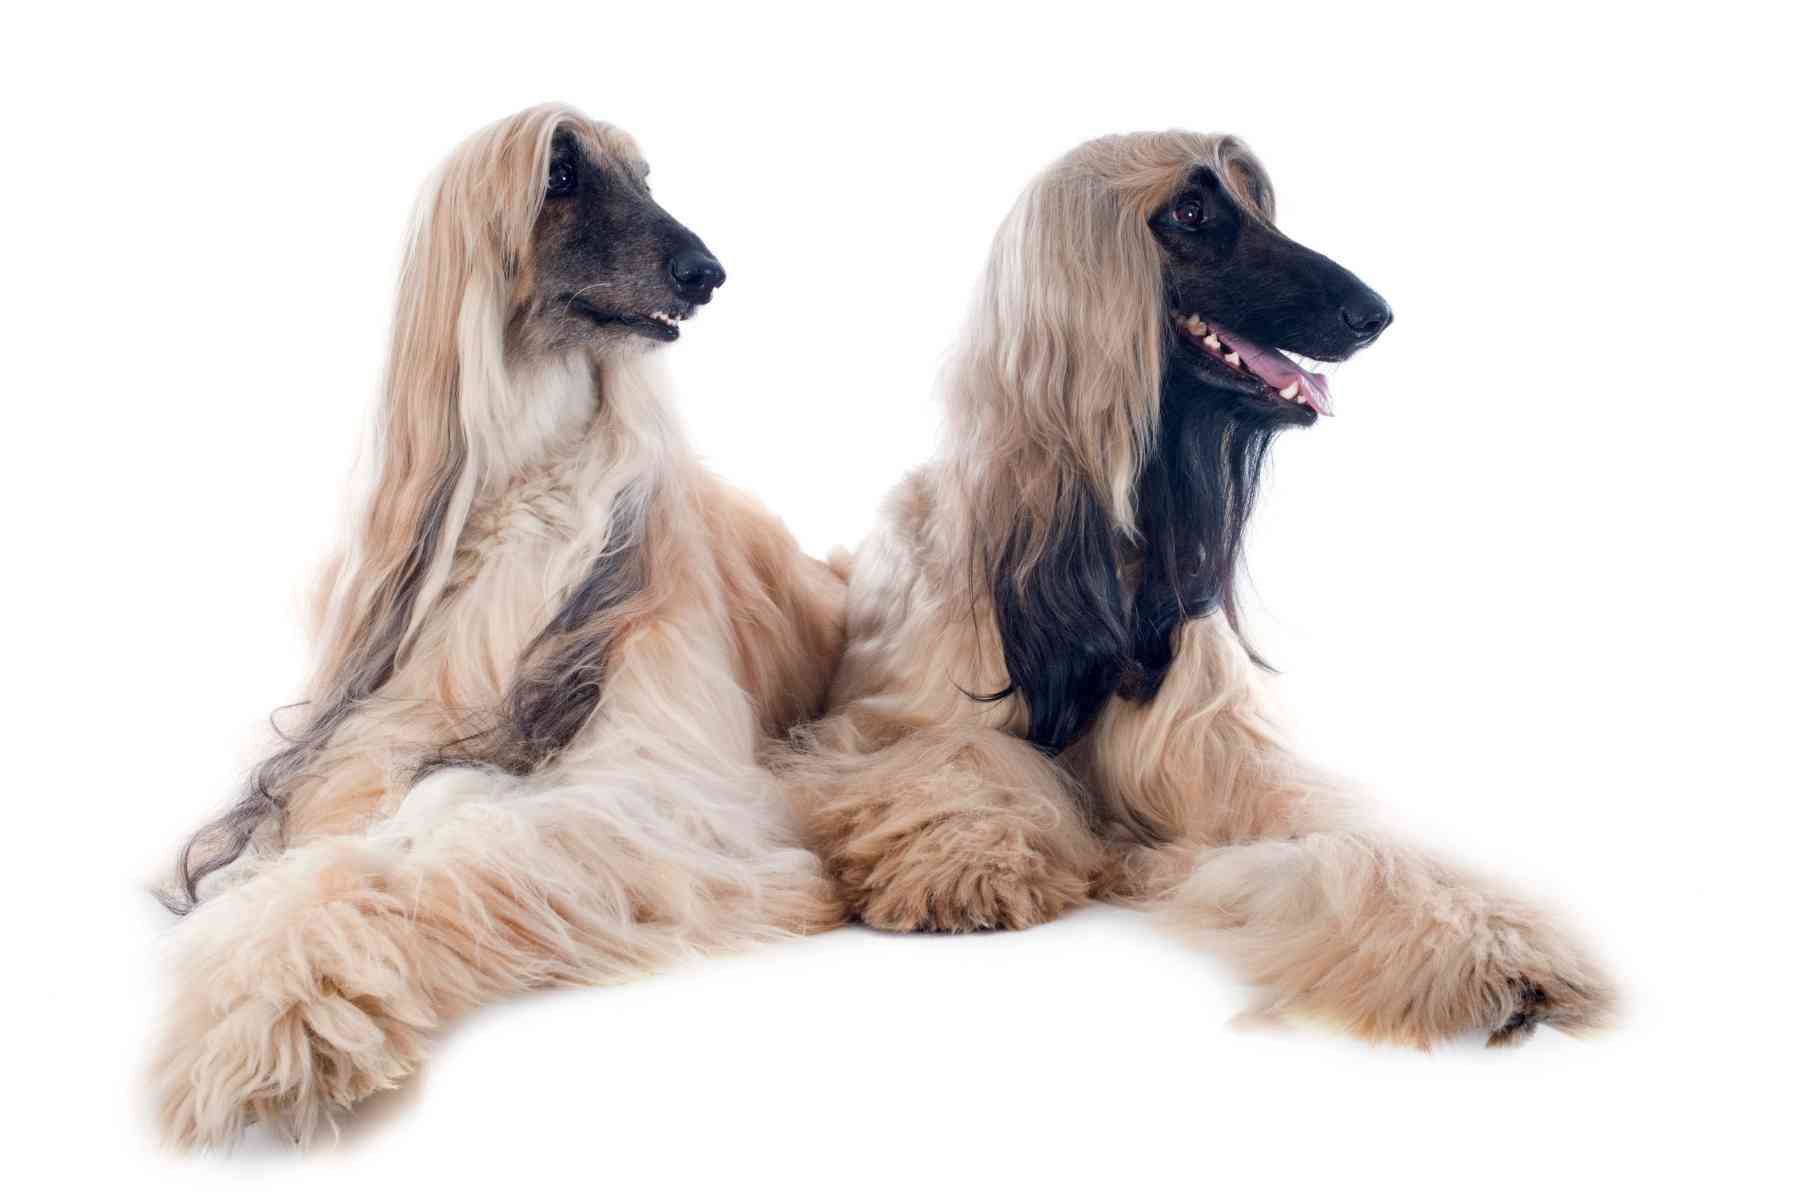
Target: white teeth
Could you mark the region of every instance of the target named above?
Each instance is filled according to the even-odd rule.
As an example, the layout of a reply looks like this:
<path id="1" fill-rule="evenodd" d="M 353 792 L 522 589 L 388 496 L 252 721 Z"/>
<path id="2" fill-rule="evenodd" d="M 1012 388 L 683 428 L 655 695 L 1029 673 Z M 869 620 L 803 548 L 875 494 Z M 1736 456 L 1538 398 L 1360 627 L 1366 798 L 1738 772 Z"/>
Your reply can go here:
<path id="1" fill-rule="evenodd" d="M 1281 353 L 1301 368 L 1311 374 L 1326 374 L 1337 364 L 1325 363 L 1291 351 L 1282 350 Z"/>
<path id="2" fill-rule="evenodd" d="M 1216 335 L 1209 334 L 1204 337 L 1203 344 L 1208 348 L 1217 351 L 1222 349 L 1222 344 Z"/>
<path id="3" fill-rule="evenodd" d="M 1296 379 L 1278 393 L 1282 399 L 1292 401 L 1297 397 L 1300 389 L 1300 383 Z"/>
<path id="4" fill-rule="evenodd" d="M 1241 358 L 1237 352 L 1233 351 L 1224 356 L 1224 361 L 1229 365 L 1236 367 L 1242 367 L 1242 362 Z"/>
<path id="5" fill-rule="evenodd" d="M 1199 337 L 1208 334 L 1208 326 L 1196 316 L 1190 315 L 1185 319 L 1184 326 L 1189 333 Z"/>

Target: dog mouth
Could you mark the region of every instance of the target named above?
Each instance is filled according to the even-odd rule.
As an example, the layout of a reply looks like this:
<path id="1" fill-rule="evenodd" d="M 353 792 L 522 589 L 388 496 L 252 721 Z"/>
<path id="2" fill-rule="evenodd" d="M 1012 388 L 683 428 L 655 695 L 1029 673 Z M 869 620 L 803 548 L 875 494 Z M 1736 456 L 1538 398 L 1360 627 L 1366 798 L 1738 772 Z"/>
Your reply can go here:
<path id="1" fill-rule="evenodd" d="M 620 328 L 663 342 L 673 342 L 680 337 L 680 323 L 692 316 L 695 310 L 694 306 L 681 304 L 667 310 L 661 309 L 642 314 L 630 314 L 614 313 L 599 309 L 579 296 L 570 296 L 567 301 L 569 310 L 579 313 L 591 322 L 599 326 Z"/>
<path id="2" fill-rule="evenodd" d="M 1275 404 L 1292 404 L 1324 416 L 1333 415 L 1329 383 L 1322 371 L 1326 364 L 1283 349 L 1269 349 L 1205 321 L 1196 314 L 1177 313 L 1172 314 L 1174 324 L 1185 341 L 1248 382 L 1260 383 L 1264 399 Z"/>

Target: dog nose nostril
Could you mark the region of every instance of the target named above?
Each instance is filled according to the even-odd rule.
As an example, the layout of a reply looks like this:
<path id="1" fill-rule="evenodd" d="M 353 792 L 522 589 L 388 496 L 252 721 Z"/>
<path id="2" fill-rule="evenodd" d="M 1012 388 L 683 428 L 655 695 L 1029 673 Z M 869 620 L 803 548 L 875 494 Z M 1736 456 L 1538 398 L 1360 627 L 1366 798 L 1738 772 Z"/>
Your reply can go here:
<path id="1" fill-rule="evenodd" d="M 722 285 L 725 279 L 725 271 L 718 260 L 703 250 L 689 248 L 672 255 L 669 261 L 670 276 L 684 292 L 705 292 Z"/>
<path id="2" fill-rule="evenodd" d="M 1383 300 L 1371 294 L 1369 297 L 1352 302 L 1341 309 L 1342 318 L 1347 326 L 1359 337 L 1366 340 L 1376 338 L 1392 321 L 1392 311 Z"/>

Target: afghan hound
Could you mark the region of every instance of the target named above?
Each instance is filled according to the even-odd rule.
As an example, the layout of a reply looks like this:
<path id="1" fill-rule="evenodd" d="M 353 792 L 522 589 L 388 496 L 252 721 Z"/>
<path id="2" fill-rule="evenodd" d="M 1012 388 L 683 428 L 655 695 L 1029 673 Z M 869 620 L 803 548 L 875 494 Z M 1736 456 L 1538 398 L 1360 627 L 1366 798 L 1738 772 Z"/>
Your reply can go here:
<path id="1" fill-rule="evenodd" d="M 421 1062 L 431 1030 L 482 1001 L 548 984 L 612 980 L 697 952 L 835 926 L 846 916 L 834 885 L 788 812 L 763 756 L 794 723 L 818 715 L 842 640 L 843 581 L 803 554 L 778 522 L 699 467 L 647 352 L 672 341 L 726 275 L 702 242 L 651 199 L 644 156 L 626 133 L 559 106 L 542 106 L 484 128 L 455 151 L 424 195 L 404 265 L 367 497 L 315 603 L 317 663 L 294 733 L 254 771 L 241 800 L 187 843 L 167 899 L 184 917 L 174 930 L 175 995 L 152 1075 L 163 1129 L 177 1144 L 227 1143 L 251 1121 L 268 1121 L 304 1143 L 359 1098 L 395 1085 Z"/>
<path id="2" fill-rule="evenodd" d="M 1244 531 L 1272 439 L 1332 411 L 1323 367 L 1373 343 L 1392 319 L 1385 301 L 1342 267 L 1279 232 L 1270 177 L 1237 138 L 1173 132 L 1101 138 L 1073 150 L 1030 184 L 1000 228 L 945 384 L 948 419 L 941 452 L 899 484 L 851 569 L 846 645 L 824 721 L 800 732 L 788 782 L 809 831 L 863 922 L 885 929 L 954 931 L 1032 926 L 1090 898 L 1169 907 L 1192 935 L 1230 956 L 1265 993 L 1268 1014 L 1304 1014 L 1373 1039 L 1423 1045 L 1467 1031 L 1487 1031 L 1496 1045 L 1526 1036 L 1538 1022 L 1584 1031 L 1609 1017 L 1613 988 L 1586 953 L 1533 905 L 1378 828 L 1338 783 L 1294 757 L 1274 729 L 1234 594 Z"/>

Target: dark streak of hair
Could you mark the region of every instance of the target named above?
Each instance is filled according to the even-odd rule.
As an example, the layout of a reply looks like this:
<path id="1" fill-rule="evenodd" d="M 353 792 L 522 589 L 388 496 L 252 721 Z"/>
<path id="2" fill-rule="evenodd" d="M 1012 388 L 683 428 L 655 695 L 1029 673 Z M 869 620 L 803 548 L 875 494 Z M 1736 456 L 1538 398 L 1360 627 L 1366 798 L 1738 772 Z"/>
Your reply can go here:
<path id="1" fill-rule="evenodd" d="M 198 829 L 181 849 L 177 866 L 178 892 L 158 897 L 171 912 L 184 916 L 199 903 L 198 886 L 207 876 L 231 864 L 246 850 L 257 829 L 268 819 L 281 819 L 292 786 L 353 710 L 376 693 L 392 676 L 399 664 L 402 642 L 420 589 L 436 553 L 462 464 L 459 459 L 448 464 L 431 495 L 421 525 L 386 604 L 370 615 L 360 638 L 368 649 L 359 659 L 348 663 L 332 683 L 303 731 L 290 737 L 277 731 L 289 744 L 259 764 L 251 773 L 243 795 L 226 813 Z M 196 864 L 194 857 L 201 844 L 222 841 L 221 848 Z"/>
<path id="2" fill-rule="evenodd" d="M 1189 621 L 1219 611 L 1242 642 L 1236 590 L 1243 539 L 1270 442 L 1279 428 L 1225 395 L 1199 390 L 1175 371 L 1164 373 L 1158 439 L 1139 468 L 1135 499 L 1143 569 L 1129 608 L 1120 583 L 1120 533 L 1088 487 L 1067 506 L 1060 529 L 1023 579 L 1016 572 L 1017 557 L 1032 533 L 1027 525 L 1017 528 L 987 574 L 1010 684 L 999 692 L 972 697 L 986 703 L 1021 694 L 1029 714 L 1029 740 L 1053 756 L 1081 737 L 1113 694 L 1141 703 L 1155 697 L 1172 664 L 1179 630 Z M 1246 648 L 1258 666 L 1267 666 L 1246 642 Z"/>
<path id="3" fill-rule="evenodd" d="M 641 525 L 631 520 L 624 503 L 616 507 L 609 541 L 550 622 L 521 653 L 513 680 L 489 729 L 455 741 L 427 758 L 416 771 L 415 782 L 444 767 L 466 765 L 491 766 L 515 775 L 526 775 L 546 765 L 578 735 L 598 706 L 604 691 L 606 661 L 616 627 L 595 620 L 642 590 L 646 582 Z"/>
<path id="4" fill-rule="evenodd" d="M 1099 501 L 1083 483 L 1079 494 L 1067 500 L 1061 527 L 1022 577 L 1017 564 L 1034 531 L 1025 523 L 1016 528 L 990 569 L 991 591 L 1009 682 L 1000 692 L 974 697 L 992 703 L 1018 692 L 1029 712 L 1029 740 L 1051 755 L 1062 751 L 1085 731 L 1105 699 L 1118 688 L 1129 661 L 1130 638 L 1115 551 L 1113 523 Z"/>

